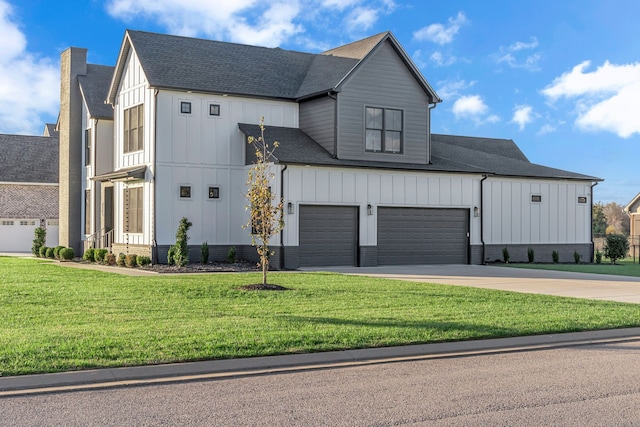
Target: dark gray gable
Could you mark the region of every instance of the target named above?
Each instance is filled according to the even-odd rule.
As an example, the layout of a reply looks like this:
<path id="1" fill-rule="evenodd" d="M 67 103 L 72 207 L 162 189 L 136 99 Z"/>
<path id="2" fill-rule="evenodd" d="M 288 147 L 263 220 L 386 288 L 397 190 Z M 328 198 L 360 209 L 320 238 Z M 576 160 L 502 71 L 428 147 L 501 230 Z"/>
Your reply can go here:
<path id="1" fill-rule="evenodd" d="M 313 60 L 309 69 L 298 91 L 297 97 L 298 99 L 326 93 L 330 91 L 334 91 L 337 84 L 357 65 L 359 61 L 355 59 L 338 57 L 323 55 L 316 55 Z"/>
<path id="2" fill-rule="evenodd" d="M 82 76 L 78 76 L 80 88 L 91 117 L 97 119 L 108 119 L 113 120 L 113 107 L 105 102 L 107 98 L 115 67 L 90 64 L 87 64 L 87 74 Z"/>
<path id="3" fill-rule="evenodd" d="M 36 183 L 58 183 L 59 145 L 57 137 L 30 136 L 0 134 L 0 182 L 12 182 L 19 183 L 23 182 Z"/>

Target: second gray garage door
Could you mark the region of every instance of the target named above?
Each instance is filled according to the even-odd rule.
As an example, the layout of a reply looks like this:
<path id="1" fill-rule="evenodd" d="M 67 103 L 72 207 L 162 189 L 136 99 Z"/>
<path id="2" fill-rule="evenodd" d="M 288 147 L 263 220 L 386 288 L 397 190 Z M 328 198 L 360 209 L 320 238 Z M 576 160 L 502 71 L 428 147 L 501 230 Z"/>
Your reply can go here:
<path id="1" fill-rule="evenodd" d="M 355 266 L 358 246 L 358 207 L 347 206 L 301 205 L 299 217 L 299 258 L 300 266 L 336 266 L 340 265 Z"/>
<path id="2" fill-rule="evenodd" d="M 377 212 L 378 216 L 378 265 L 429 264 L 466 264 L 468 260 L 468 210 L 464 209 L 406 208 L 399 208 L 379 207 Z"/>

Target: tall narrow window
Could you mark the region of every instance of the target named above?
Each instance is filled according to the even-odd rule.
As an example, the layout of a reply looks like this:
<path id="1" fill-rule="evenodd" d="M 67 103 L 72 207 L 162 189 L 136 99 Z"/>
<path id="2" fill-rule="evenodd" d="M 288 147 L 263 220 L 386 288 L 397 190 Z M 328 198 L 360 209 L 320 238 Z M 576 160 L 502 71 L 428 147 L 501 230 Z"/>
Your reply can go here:
<path id="1" fill-rule="evenodd" d="M 135 187 L 135 188 L 124 189 L 124 226 L 125 232 L 136 233 L 143 233 L 143 187 Z"/>
<path id="2" fill-rule="evenodd" d="M 401 110 L 370 107 L 366 107 L 365 112 L 365 151 L 380 152 L 398 153 L 402 152 L 402 141 L 403 119 Z"/>
<path id="3" fill-rule="evenodd" d="M 91 164 L 91 129 L 86 129 L 85 132 L 85 166 Z"/>
<path id="4" fill-rule="evenodd" d="M 142 150 L 144 141 L 143 137 L 144 133 L 144 104 L 141 104 L 124 110 L 124 121 L 123 125 L 124 131 L 124 140 L 123 138 L 124 152 L 127 153 Z"/>
<path id="5" fill-rule="evenodd" d="M 84 231 L 86 235 L 91 234 L 91 191 L 89 190 L 85 190 L 85 219 L 84 217 L 85 224 Z"/>

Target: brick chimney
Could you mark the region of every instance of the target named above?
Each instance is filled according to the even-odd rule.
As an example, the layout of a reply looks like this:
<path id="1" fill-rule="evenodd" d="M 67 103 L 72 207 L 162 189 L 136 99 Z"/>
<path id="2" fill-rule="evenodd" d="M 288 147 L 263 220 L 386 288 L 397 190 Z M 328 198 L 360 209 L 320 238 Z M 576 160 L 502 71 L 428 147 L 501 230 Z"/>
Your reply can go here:
<path id="1" fill-rule="evenodd" d="M 59 244 L 65 246 L 73 248 L 76 254 L 82 254 L 82 230 L 83 220 L 81 215 L 83 199 L 82 188 L 82 151 L 82 100 L 78 80 L 78 75 L 86 75 L 87 69 L 87 49 L 72 47 L 61 53 L 61 75 L 60 98 L 59 133 Z"/>

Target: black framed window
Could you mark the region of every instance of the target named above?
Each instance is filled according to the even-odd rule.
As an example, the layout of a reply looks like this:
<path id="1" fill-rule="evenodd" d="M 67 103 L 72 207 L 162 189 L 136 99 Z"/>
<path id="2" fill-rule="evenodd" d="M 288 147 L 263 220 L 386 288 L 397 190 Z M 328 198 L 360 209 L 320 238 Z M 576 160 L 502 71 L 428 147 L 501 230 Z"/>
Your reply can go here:
<path id="1" fill-rule="evenodd" d="M 91 163 L 91 130 L 90 128 L 85 130 L 85 166 L 90 165 Z"/>
<path id="2" fill-rule="evenodd" d="M 192 111 L 191 106 L 191 102 L 185 101 L 181 101 L 180 108 L 180 112 L 183 114 L 191 114 Z"/>
<path id="3" fill-rule="evenodd" d="M 403 121 L 403 114 L 402 110 L 373 107 L 365 107 L 365 150 L 373 152 L 402 153 Z"/>
<path id="4" fill-rule="evenodd" d="M 209 187 L 209 191 L 208 193 L 209 199 L 216 199 L 220 198 L 220 191 L 219 187 Z"/>
<path id="5" fill-rule="evenodd" d="M 124 190 L 124 226 L 125 232 L 136 233 L 143 233 L 143 187 L 136 187 L 134 188 L 129 188 Z"/>
<path id="6" fill-rule="evenodd" d="M 143 150 L 144 134 L 144 105 L 142 104 L 124 110 L 124 121 L 123 125 L 124 131 L 124 137 L 123 144 L 125 153 Z"/>
<path id="7" fill-rule="evenodd" d="M 531 202 L 533 202 L 538 203 L 542 201 L 542 199 L 541 195 L 535 194 L 531 196 Z"/>
<path id="8" fill-rule="evenodd" d="M 219 104 L 209 104 L 209 115 L 212 116 L 219 116 L 221 115 L 220 106 Z"/>
<path id="9" fill-rule="evenodd" d="M 191 198 L 191 186 L 189 186 L 181 185 L 179 189 L 179 194 L 180 198 Z"/>

